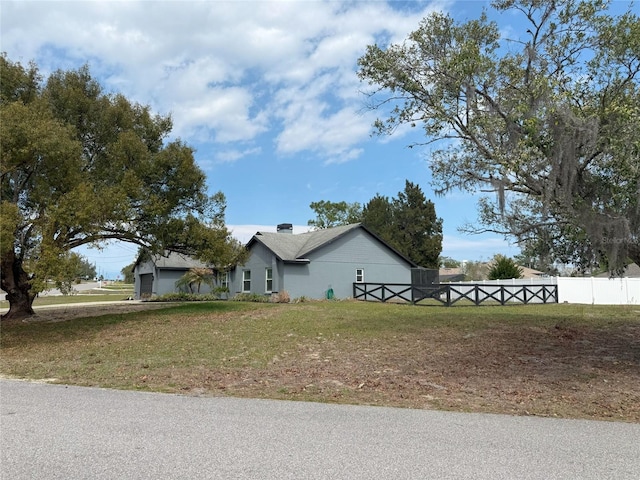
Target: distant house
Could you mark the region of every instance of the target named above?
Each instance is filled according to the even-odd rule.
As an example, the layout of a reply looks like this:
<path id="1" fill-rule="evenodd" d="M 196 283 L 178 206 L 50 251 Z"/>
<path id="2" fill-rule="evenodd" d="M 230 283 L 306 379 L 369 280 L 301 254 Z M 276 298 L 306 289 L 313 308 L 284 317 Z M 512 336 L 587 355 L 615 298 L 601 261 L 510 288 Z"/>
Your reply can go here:
<path id="1" fill-rule="evenodd" d="M 134 266 L 134 294 L 135 298 L 140 299 L 148 298 L 152 296 L 159 296 L 168 293 L 178 292 L 180 289 L 176 286 L 176 282 L 186 273 L 192 268 L 207 268 L 207 265 L 193 258 L 174 252 L 167 252 L 163 255 L 154 255 L 147 257 L 140 257 Z M 200 293 L 210 293 L 210 287 L 206 285 L 201 285 Z"/>
<path id="2" fill-rule="evenodd" d="M 467 276 L 465 273 L 465 268 L 459 267 L 444 267 L 439 270 L 440 283 L 449 283 L 464 282 Z M 491 266 L 491 262 L 484 262 L 475 266 L 477 267 L 471 274 L 476 276 L 471 280 L 479 281 L 487 279 Z M 522 279 L 532 279 L 541 278 L 546 276 L 543 272 L 526 267 L 520 266 L 522 270 Z"/>
<path id="3" fill-rule="evenodd" d="M 635 263 L 631 263 L 625 267 L 624 272 L 619 277 L 626 278 L 640 278 L 640 267 Z M 596 277 L 610 277 L 610 272 L 605 272 L 600 274 L 596 275 Z"/>
<path id="4" fill-rule="evenodd" d="M 246 245 L 250 255 L 245 265 L 238 266 L 230 272 L 229 285 L 231 295 L 238 293 L 247 293 L 263 295 L 286 291 L 292 299 L 303 297 L 314 299 L 326 298 L 329 291 L 337 298 L 348 298 L 353 296 L 353 282 L 411 283 L 411 271 L 418 265 L 398 252 L 360 223 L 297 234 L 293 234 L 292 224 L 279 224 L 276 232 L 257 232 Z"/>
<path id="5" fill-rule="evenodd" d="M 466 276 L 462 268 L 456 267 L 443 267 L 439 269 L 439 279 L 440 283 L 452 283 L 461 282 L 465 281 Z"/>
<path id="6" fill-rule="evenodd" d="M 548 275 L 541 271 L 527 267 L 521 266 L 520 267 L 522 270 L 522 277 L 520 278 L 527 279 L 533 279 L 547 277 Z"/>

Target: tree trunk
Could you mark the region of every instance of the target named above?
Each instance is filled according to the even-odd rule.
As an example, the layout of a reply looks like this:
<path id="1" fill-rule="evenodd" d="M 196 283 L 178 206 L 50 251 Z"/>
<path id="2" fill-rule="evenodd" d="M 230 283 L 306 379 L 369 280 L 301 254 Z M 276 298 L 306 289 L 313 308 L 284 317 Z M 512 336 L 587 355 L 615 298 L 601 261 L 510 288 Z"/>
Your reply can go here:
<path id="1" fill-rule="evenodd" d="M 22 260 L 16 257 L 14 251 L 6 253 L 2 258 L 1 263 L 1 289 L 6 292 L 6 297 L 10 305 L 9 311 L 1 317 L 2 321 L 25 318 L 35 314 L 32 306 L 35 294 L 31 292 L 32 286 L 27 272 L 23 269 Z"/>

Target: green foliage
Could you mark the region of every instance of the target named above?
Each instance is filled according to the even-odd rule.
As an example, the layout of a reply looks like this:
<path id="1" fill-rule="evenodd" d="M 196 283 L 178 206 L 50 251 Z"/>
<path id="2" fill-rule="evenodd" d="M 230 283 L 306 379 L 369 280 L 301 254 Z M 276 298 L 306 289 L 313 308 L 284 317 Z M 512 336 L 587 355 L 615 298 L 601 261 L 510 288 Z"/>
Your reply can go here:
<path id="1" fill-rule="evenodd" d="M 488 274 L 488 280 L 511 279 L 517 279 L 522 278 L 523 269 L 515 263 L 513 259 L 500 255 L 496 255 L 490 268 Z"/>
<path id="2" fill-rule="evenodd" d="M 398 198 L 394 200 L 393 209 L 394 213 L 393 224 L 395 228 L 394 243 L 401 252 L 407 252 L 408 256 L 421 266 L 429 268 L 438 268 L 438 259 L 442 249 L 442 220 L 437 218 L 433 202 L 427 200 L 419 186 L 406 180 L 405 190 L 398 193 Z"/>
<path id="3" fill-rule="evenodd" d="M 121 269 L 121 273 L 123 277 L 123 282 L 129 284 L 133 284 L 135 281 L 134 273 L 133 271 L 136 262 L 135 261 L 130 264 L 126 266 Z"/>
<path id="4" fill-rule="evenodd" d="M 239 293 L 235 295 L 229 300 L 243 302 L 266 303 L 270 303 L 270 298 L 267 296 L 253 293 Z"/>
<path id="5" fill-rule="evenodd" d="M 73 290 L 72 284 L 79 284 L 81 279 L 95 278 L 95 268 L 86 258 L 74 252 L 67 252 L 66 256 L 61 254 L 60 258 L 65 260 L 64 264 L 64 268 L 59 268 L 55 269 L 56 273 L 55 283 L 57 288 L 64 294 L 71 294 Z"/>
<path id="6" fill-rule="evenodd" d="M 472 281 L 483 280 L 487 279 L 488 275 L 488 267 L 486 263 L 481 261 L 467 261 L 462 263 L 462 270 L 465 276 L 465 281 Z"/>
<path id="7" fill-rule="evenodd" d="M 94 264 L 90 263 L 86 257 L 80 255 L 79 261 L 79 266 L 77 274 L 77 277 L 87 280 L 88 279 L 92 279 L 96 277 L 96 268 Z M 133 283 L 132 281 L 128 283 Z"/>
<path id="8" fill-rule="evenodd" d="M 317 230 L 356 223 L 360 222 L 362 213 L 362 208 L 360 204 L 356 202 L 350 204 L 346 202 L 332 202 L 323 200 L 310 203 L 310 207 L 316 214 L 316 219 L 308 221 L 308 225 L 313 227 Z"/>
<path id="9" fill-rule="evenodd" d="M 393 202 L 387 197 L 377 194 L 363 207 L 362 222 L 364 225 L 386 241 L 392 240 L 395 233 L 394 222 L 394 215 Z"/>
<path id="10" fill-rule="evenodd" d="M 149 107 L 133 103 L 121 95 L 105 93 L 86 67 L 75 70 L 53 72 L 43 84 L 36 65 L 32 64 L 27 68 L 0 55 L 0 100 L 1 188 L 0 232 L 2 243 L 1 287 L 7 293 L 11 306 L 8 317 L 18 317 L 32 314 L 31 304 L 36 293 L 43 288 L 47 279 L 67 278 L 74 259 L 68 253 L 81 245 L 99 246 L 109 240 L 120 240 L 136 244 L 153 252 L 173 250 L 194 255 L 215 265 L 225 265 L 242 260 L 242 251 L 232 240 L 224 224 L 225 199 L 221 192 L 208 197 L 205 176 L 195 162 L 192 149 L 179 140 L 167 141 L 172 125 L 170 117 L 152 114 Z"/>
<path id="11" fill-rule="evenodd" d="M 208 294 L 202 294 L 182 292 L 176 292 L 172 293 L 168 293 L 158 296 L 153 297 L 146 301 L 157 302 L 205 302 L 216 301 L 220 300 L 219 295 L 214 293 Z"/>
<path id="12" fill-rule="evenodd" d="M 458 24 L 447 14 L 431 13 L 403 43 L 382 47 L 373 44 L 359 60 L 359 77 L 372 86 L 371 107 L 382 111 L 382 118 L 374 124 L 379 134 L 390 134 L 402 125 L 422 127 L 428 143 L 442 141 L 442 147 L 433 151 L 431 165 L 437 194 L 458 189 L 476 194 L 480 189 L 495 194 L 480 200 L 479 222 L 466 226 L 467 231 L 489 231 L 512 235 L 521 243 L 544 239 L 539 251 L 548 257 L 544 263 L 567 259 L 587 267 L 604 260 L 612 271 L 621 267 L 628 257 L 640 262 L 640 136 L 640 18 L 631 10 L 620 16 L 609 15 L 607 0 L 566 0 L 554 2 L 533 2 L 529 0 L 508 0 L 492 2 L 499 14 L 521 16 L 525 25 L 506 38 L 484 13 L 477 19 Z"/>
<path id="13" fill-rule="evenodd" d="M 397 250 L 421 266 L 429 268 L 439 268 L 439 258 L 442 248 L 442 219 L 437 218 L 434 204 L 425 197 L 419 185 L 406 181 L 404 191 L 398 193 L 398 197 L 391 200 L 377 195 L 364 207 L 362 223 Z"/>
<path id="14" fill-rule="evenodd" d="M 190 293 L 200 293 L 201 284 L 209 285 L 210 289 L 214 287 L 214 281 L 213 270 L 209 268 L 204 268 L 192 267 L 182 277 L 175 282 L 175 286 L 178 288 L 188 288 Z M 195 285 L 197 287 L 197 291 L 193 292 Z"/>
<path id="15" fill-rule="evenodd" d="M 461 262 L 450 257 L 441 257 L 443 256 L 439 257 L 439 265 L 440 267 L 449 268 L 457 268 L 461 266 Z"/>

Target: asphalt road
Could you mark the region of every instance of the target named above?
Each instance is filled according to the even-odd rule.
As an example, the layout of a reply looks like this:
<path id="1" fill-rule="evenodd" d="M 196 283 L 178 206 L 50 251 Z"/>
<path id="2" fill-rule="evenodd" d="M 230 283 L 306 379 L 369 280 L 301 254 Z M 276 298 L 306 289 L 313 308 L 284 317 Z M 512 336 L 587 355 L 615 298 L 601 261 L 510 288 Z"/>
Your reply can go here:
<path id="1" fill-rule="evenodd" d="M 640 478 L 640 425 L 633 424 L 520 417 L 279 401 L 197 397 L 51 385 L 0 379 L 2 480 L 36 479 L 297 479 L 441 479 L 545 479 L 619 480 Z"/>
<path id="2" fill-rule="evenodd" d="M 85 282 L 73 285 L 73 291 L 80 292 L 92 290 L 100 290 L 105 283 L 103 282 Z M 40 297 L 53 296 L 61 296 L 62 292 L 57 288 L 53 288 L 39 293 Z"/>

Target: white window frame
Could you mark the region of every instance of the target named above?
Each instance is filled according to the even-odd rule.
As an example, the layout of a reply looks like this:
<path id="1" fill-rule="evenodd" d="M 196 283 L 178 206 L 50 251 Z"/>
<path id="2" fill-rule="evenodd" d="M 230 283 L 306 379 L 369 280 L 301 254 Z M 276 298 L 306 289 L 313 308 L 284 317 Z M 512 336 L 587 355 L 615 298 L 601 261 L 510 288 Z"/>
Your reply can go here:
<path id="1" fill-rule="evenodd" d="M 251 270 L 243 270 L 242 283 L 242 292 L 245 293 L 250 293 L 251 289 Z M 248 282 L 248 288 L 246 287 Z"/>
<path id="2" fill-rule="evenodd" d="M 265 270 L 265 292 L 268 293 L 272 293 L 273 287 L 273 269 L 270 267 L 266 267 Z"/>
<path id="3" fill-rule="evenodd" d="M 221 273 L 221 275 L 219 275 L 219 279 L 220 287 L 224 288 L 229 289 L 230 279 L 230 271 L 226 271 Z"/>
<path id="4" fill-rule="evenodd" d="M 365 272 L 364 268 L 356 268 L 356 283 L 364 283 L 365 279 Z"/>

